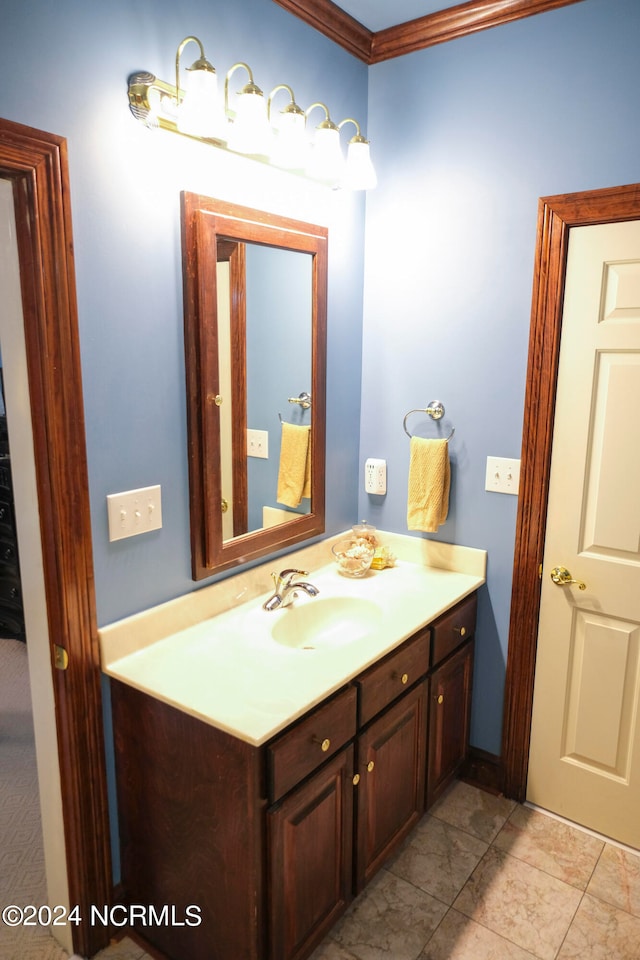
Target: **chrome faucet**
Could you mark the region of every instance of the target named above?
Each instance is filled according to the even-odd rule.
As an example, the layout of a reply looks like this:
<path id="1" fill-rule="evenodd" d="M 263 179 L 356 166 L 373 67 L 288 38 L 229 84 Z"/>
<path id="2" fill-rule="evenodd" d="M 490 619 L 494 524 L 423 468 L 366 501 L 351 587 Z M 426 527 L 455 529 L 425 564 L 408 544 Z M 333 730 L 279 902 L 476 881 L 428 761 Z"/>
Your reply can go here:
<path id="1" fill-rule="evenodd" d="M 297 580 L 296 577 L 307 577 L 309 572 L 290 568 L 282 571 L 278 574 L 272 573 L 275 588 L 273 594 L 263 605 L 263 609 L 270 611 L 290 605 L 297 596 L 297 591 L 302 590 L 309 596 L 314 597 L 318 595 L 319 589 L 306 580 Z"/>

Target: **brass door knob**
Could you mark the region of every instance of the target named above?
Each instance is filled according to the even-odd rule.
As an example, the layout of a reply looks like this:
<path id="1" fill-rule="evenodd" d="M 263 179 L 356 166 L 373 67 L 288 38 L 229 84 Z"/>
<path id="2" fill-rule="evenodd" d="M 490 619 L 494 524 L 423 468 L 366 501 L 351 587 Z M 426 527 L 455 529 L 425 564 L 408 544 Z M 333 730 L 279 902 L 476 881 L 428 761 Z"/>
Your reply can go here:
<path id="1" fill-rule="evenodd" d="M 577 585 L 579 590 L 586 590 L 586 584 L 579 580 L 574 579 L 568 569 L 563 566 L 553 567 L 550 573 L 550 577 L 555 584 L 562 586 L 573 584 Z"/>

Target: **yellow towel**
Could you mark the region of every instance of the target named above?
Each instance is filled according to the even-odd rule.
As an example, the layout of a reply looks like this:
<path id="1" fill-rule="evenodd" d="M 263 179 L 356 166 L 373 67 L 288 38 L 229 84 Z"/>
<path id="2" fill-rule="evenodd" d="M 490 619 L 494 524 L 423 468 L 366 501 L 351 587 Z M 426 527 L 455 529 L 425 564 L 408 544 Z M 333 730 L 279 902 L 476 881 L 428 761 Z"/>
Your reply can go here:
<path id="1" fill-rule="evenodd" d="M 280 457 L 277 491 L 277 501 L 289 507 L 295 507 L 299 505 L 303 497 L 310 497 L 311 491 L 310 469 L 311 463 L 310 425 L 303 426 L 282 422 L 282 429 Z"/>
<path id="2" fill-rule="evenodd" d="M 450 469 L 447 440 L 427 439 L 413 436 L 410 442 L 410 458 L 408 492 L 407 525 L 409 530 L 419 530 L 427 532 L 435 532 L 440 524 L 444 523 L 447 517 L 448 511 L 450 480 Z"/>

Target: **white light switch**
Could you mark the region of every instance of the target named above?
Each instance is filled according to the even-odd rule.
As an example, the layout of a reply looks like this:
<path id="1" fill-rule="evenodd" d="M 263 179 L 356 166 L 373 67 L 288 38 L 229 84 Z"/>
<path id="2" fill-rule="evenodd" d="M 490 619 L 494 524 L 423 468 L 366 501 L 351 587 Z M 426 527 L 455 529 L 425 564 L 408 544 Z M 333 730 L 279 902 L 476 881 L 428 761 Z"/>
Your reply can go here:
<path id="1" fill-rule="evenodd" d="M 485 489 L 488 491 L 518 495 L 520 473 L 520 460 L 494 457 L 487 457 L 487 462 L 485 482 Z"/>
<path id="2" fill-rule="evenodd" d="M 157 485 L 144 488 L 108 495 L 107 502 L 109 533 L 109 540 L 114 541 L 158 529 L 162 527 L 161 494 L 161 485 Z"/>
<path id="3" fill-rule="evenodd" d="M 247 456 L 259 458 L 268 459 L 268 431 L 253 429 L 247 429 Z"/>

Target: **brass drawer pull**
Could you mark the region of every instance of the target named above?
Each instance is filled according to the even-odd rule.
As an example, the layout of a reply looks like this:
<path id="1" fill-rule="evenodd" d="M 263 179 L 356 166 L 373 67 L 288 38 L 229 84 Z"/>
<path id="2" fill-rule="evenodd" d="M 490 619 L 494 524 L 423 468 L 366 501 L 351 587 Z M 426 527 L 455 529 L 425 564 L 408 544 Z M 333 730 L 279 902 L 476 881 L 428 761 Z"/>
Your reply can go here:
<path id="1" fill-rule="evenodd" d="M 322 740 L 319 738 L 314 736 L 312 739 L 313 742 L 320 745 L 323 752 L 327 752 L 330 747 L 330 739 L 326 738 Z"/>
<path id="2" fill-rule="evenodd" d="M 461 637 L 465 636 L 467 631 L 465 626 L 460 626 L 462 627 L 454 627 L 454 632 L 458 633 Z"/>
<path id="3" fill-rule="evenodd" d="M 369 761 L 367 765 L 367 770 L 369 773 L 373 771 L 374 767 L 375 766 L 374 761 Z"/>
<path id="4" fill-rule="evenodd" d="M 352 781 L 354 786 L 358 785 L 360 781 L 360 775 L 356 773 L 353 777 Z"/>
<path id="5" fill-rule="evenodd" d="M 443 694 L 439 694 L 436 699 L 438 704 L 440 705 L 444 702 L 444 698 Z"/>

